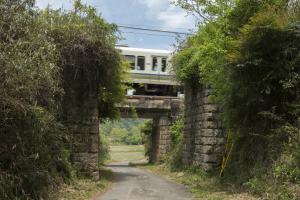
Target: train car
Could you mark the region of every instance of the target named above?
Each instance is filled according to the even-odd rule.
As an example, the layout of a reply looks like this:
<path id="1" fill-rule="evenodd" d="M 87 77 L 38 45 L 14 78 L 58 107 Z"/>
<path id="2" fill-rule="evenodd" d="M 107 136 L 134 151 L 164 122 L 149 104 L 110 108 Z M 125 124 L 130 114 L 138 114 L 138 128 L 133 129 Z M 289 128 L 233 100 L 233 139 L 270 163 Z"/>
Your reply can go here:
<path id="1" fill-rule="evenodd" d="M 133 48 L 125 46 L 117 46 L 116 48 L 119 50 L 125 60 L 129 62 L 131 66 L 130 74 L 131 82 L 133 83 L 134 95 L 143 95 L 166 96 L 176 96 L 180 93 L 181 89 L 178 82 L 176 81 L 174 73 L 172 71 L 172 66 L 170 62 L 171 56 L 171 51 L 163 50 L 148 49 L 138 48 Z"/>

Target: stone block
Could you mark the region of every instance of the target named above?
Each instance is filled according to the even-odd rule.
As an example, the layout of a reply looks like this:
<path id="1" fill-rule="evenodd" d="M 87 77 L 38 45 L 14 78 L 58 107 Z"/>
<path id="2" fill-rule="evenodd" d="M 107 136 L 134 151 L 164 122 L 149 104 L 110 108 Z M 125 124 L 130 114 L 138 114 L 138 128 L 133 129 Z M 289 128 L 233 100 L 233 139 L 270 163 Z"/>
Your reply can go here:
<path id="1" fill-rule="evenodd" d="M 158 130 L 160 133 L 161 134 L 168 134 L 168 131 L 169 127 L 167 126 L 160 126 L 159 125 Z"/>
<path id="2" fill-rule="evenodd" d="M 204 129 L 214 129 L 218 128 L 218 126 L 217 122 L 213 121 L 203 121 L 201 125 L 201 128 Z"/>
<path id="3" fill-rule="evenodd" d="M 208 137 L 200 137 L 202 138 L 197 138 L 197 141 L 196 139 L 195 144 L 208 145 L 220 145 L 224 144 L 225 140 L 224 138 Z"/>
<path id="4" fill-rule="evenodd" d="M 98 153 L 99 149 L 99 136 L 95 134 L 91 135 L 89 135 L 89 139 L 88 148 L 89 146 L 88 152 L 97 153 Z"/>
<path id="5" fill-rule="evenodd" d="M 92 124 L 89 128 L 89 133 L 95 134 L 99 134 L 99 125 L 97 124 L 93 125 Z"/>
<path id="6" fill-rule="evenodd" d="M 199 165 L 202 169 L 206 171 L 210 171 L 214 169 L 218 166 L 216 163 L 202 163 L 202 161 Z"/>
<path id="7" fill-rule="evenodd" d="M 197 138 L 206 137 L 223 137 L 223 130 L 221 129 L 200 129 L 196 132 Z"/>
<path id="8" fill-rule="evenodd" d="M 207 104 L 212 104 L 212 103 L 209 97 L 207 96 L 208 97 L 203 97 L 202 102 L 203 100 L 203 104 L 209 105 Z"/>
<path id="9" fill-rule="evenodd" d="M 81 175 L 92 177 L 95 179 L 99 179 L 99 175 L 98 170 L 99 172 L 98 163 L 98 153 L 73 153 L 71 156 L 72 161 L 73 165 L 77 168 L 77 172 Z"/>
<path id="10" fill-rule="evenodd" d="M 168 140 L 160 140 L 159 143 L 160 147 L 162 145 L 168 145 Z"/>
<path id="11" fill-rule="evenodd" d="M 203 154 L 210 154 L 215 153 L 215 146 L 209 145 L 196 145 L 195 150 L 197 152 Z"/>
<path id="12" fill-rule="evenodd" d="M 202 119 L 205 121 L 214 121 L 215 119 L 215 117 L 214 113 L 202 113 L 201 116 L 202 114 Z"/>
<path id="13" fill-rule="evenodd" d="M 205 154 L 195 153 L 194 156 L 194 161 L 195 161 L 200 164 L 207 163 L 214 163 L 214 164 L 218 162 L 219 158 L 218 160 L 219 157 L 217 155 L 213 154 Z"/>
<path id="14" fill-rule="evenodd" d="M 159 126 L 168 126 L 169 124 L 169 119 L 165 117 L 163 117 L 159 119 Z"/>
<path id="15" fill-rule="evenodd" d="M 208 105 L 204 105 L 203 110 L 203 111 L 207 113 L 210 112 L 218 112 L 218 106 L 216 105 L 210 104 L 206 104 Z"/>
<path id="16" fill-rule="evenodd" d="M 87 152 L 88 150 L 89 139 L 88 138 L 88 134 L 73 134 L 72 139 L 72 151 L 77 153 L 80 152 Z"/>
<path id="17" fill-rule="evenodd" d="M 166 135 L 160 135 L 160 140 L 166 140 L 170 139 L 170 135 L 168 134 L 164 134 Z"/>

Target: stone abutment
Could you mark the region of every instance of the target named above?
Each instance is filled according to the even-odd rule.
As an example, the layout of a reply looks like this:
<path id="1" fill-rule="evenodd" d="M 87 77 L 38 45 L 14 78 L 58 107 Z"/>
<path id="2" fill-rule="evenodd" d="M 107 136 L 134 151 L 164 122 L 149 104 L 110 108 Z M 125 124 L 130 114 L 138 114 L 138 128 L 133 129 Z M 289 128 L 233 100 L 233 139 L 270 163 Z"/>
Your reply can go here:
<path id="1" fill-rule="evenodd" d="M 78 175 L 91 177 L 97 179 L 99 178 L 98 166 L 99 132 L 98 96 L 98 82 L 97 77 L 93 75 L 93 71 L 86 71 L 80 70 L 76 71 L 71 69 L 64 71 L 64 86 L 65 94 L 63 104 L 63 119 L 66 126 L 67 126 L 70 133 L 70 147 L 71 153 L 70 158 L 73 165 L 77 170 Z"/>
<path id="2" fill-rule="evenodd" d="M 225 135 L 224 130 L 222 124 L 221 113 L 219 107 L 211 102 L 209 98 L 211 92 L 211 88 L 201 85 L 197 86 L 193 86 L 185 85 L 185 106 L 184 129 L 184 137 L 183 160 L 184 164 L 189 165 L 194 165 L 199 166 L 206 170 L 210 170 L 216 167 L 221 163 L 222 157 L 224 151 L 225 139 Z"/>

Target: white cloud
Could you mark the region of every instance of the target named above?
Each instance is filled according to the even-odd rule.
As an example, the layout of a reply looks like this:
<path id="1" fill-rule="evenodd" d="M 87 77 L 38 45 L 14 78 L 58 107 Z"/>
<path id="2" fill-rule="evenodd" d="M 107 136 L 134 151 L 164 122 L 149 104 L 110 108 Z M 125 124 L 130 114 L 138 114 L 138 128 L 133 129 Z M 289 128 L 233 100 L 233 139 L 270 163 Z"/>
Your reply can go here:
<path id="1" fill-rule="evenodd" d="M 164 7 L 164 6 L 169 4 L 170 1 L 168 0 L 136 0 L 138 3 L 146 5 L 149 8 L 154 9 Z"/>
<path id="2" fill-rule="evenodd" d="M 178 28 L 182 27 L 187 29 L 194 28 L 195 23 L 195 19 L 191 16 L 187 16 L 186 12 L 182 9 L 171 4 L 171 0 L 135 0 L 139 3 L 146 6 L 148 11 L 147 10 L 146 15 L 148 18 L 152 18 L 157 20 L 161 22 L 160 26 L 171 28 Z"/>
<path id="3" fill-rule="evenodd" d="M 40 8 L 47 8 L 45 7 L 50 6 L 52 8 L 56 9 L 60 8 L 69 9 L 71 8 L 73 4 L 73 0 L 36 0 L 36 6 Z"/>
<path id="4" fill-rule="evenodd" d="M 185 11 L 177 8 L 175 6 L 171 5 L 172 6 L 169 6 L 167 10 L 163 11 L 162 11 L 156 16 L 158 20 L 159 20 L 162 22 L 162 26 L 173 28 L 183 27 L 186 28 L 193 28 L 194 24 L 195 24 L 194 20 L 191 16 L 187 16 Z"/>
<path id="5" fill-rule="evenodd" d="M 172 28 L 172 29 L 176 28 L 180 28 L 180 27 L 188 29 L 194 28 L 195 23 L 195 19 L 191 16 L 187 16 L 184 10 L 171 4 L 171 0 L 128 0 L 126 1 L 131 2 L 131 6 L 134 6 L 134 4 L 138 4 L 146 8 L 145 17 L 156 20 L 159 22 L 156 26 L 167 27 L 164 29 Z M 36 0 L 36 5 L 41 8 L 45 8 L 49 5 L 53 8 L 59 8 L 63 7 L 65 9 L 71 9 L 74 0 Z M 95 4 L 100 0 L 82 0 L 82 2 L 89 2 L 89 4 Z M 108 1 L 110 0 L 103 0 Z"/>

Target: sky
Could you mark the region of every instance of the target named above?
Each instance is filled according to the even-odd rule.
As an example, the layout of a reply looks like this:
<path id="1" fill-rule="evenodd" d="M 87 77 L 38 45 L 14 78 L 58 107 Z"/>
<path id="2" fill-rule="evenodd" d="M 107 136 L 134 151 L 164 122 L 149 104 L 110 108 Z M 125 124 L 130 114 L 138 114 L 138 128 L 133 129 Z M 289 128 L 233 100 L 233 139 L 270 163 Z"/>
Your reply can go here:
<path id="1" fill-rule="evenodd" d="M 104 19 L 110 23 L 115 23 L 119 25 L 131 26 L 138 27 L 164 30 L 180 32 L 190 32 L 195 26 L 195 20 L 192 16 L 188 16 L 184 10 L 171 4 L 171 0 L 82 0 L 82 2 L 95 7 Z M 150 32 L 127 29 L 121 28 L 123 40 L 118 43 L 124 45 L 129 45 L 130 47 L 145 48 L 159 49 L 172 50 L 176 44 L 176 35 L 172 34 L 156 32 Z M 49 4 L 51 8 L 62 8 L 68 10 L 72 8 L 73 0 L 36 0 L 36 6 L 40 8 L 46 8 Z"/>

